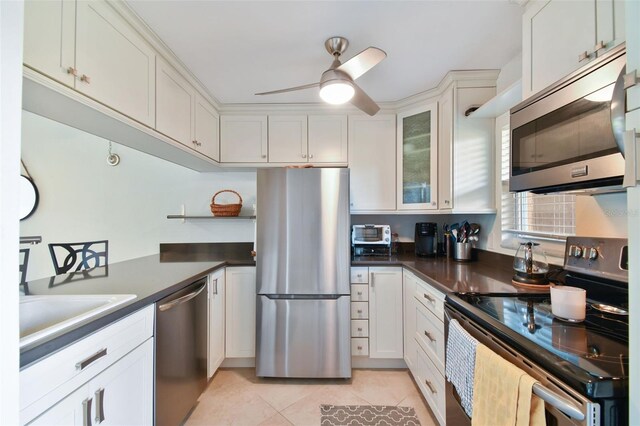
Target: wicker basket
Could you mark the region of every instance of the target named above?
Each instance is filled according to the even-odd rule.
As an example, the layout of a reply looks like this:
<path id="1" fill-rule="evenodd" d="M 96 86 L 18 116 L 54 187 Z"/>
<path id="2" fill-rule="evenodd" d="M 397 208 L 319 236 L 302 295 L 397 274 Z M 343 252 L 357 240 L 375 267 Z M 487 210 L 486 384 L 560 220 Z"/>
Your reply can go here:
<path id="1" fill-rule="evenodd" d="M 238 216 L 242 207 L 242 198 L 238 192 L 231 190 L 221 190 L 214 194 L 211 205 L 210 205 L 213 216 L 233 217 Z M 215 200 L 217 196 L 224 192 L 229 192 L 235 194 L 239 199 L 239 204 L 216 204 Z"/>

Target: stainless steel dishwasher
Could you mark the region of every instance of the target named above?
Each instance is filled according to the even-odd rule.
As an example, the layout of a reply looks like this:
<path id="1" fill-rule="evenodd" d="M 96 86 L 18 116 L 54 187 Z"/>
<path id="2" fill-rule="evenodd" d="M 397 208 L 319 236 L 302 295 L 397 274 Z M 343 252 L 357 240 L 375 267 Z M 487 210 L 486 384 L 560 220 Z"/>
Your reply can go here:
<path id="1" fill-rule="evenodd" d="M 155 406 L 155 425 L 160 426 L 176 426 L 182 423 L 196 404 L 198 398 L 205 388 L 207 381 L 207 324 L 208 320 L 207 309 L 208 298 L 207 293 L 207 279 L 203 278 L 183 289 L 161 300 L 156 303 L 156 341 Z"/>

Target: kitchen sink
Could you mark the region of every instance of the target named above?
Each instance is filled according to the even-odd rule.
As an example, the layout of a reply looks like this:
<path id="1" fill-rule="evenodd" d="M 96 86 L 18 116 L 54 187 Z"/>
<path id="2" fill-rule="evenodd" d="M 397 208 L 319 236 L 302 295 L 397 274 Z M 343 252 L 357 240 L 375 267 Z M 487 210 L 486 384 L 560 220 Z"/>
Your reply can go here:
<path id="1" fill-rule="evenodd" d="M 21 296 L 20 301 L 20 347 L 28 345 L 52 334 L 56 333 L 135 298 L 137 296 L 130 294 L 123 295 L 43 295 Z"/>

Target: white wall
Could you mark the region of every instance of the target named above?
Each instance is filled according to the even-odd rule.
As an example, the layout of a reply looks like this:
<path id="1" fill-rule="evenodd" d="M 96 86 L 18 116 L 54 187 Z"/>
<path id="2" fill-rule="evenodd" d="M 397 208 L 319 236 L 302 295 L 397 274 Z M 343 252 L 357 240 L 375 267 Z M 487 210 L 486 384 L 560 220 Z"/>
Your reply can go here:
<path id="1" fill-rule="evenodd" d="M 179 214 L 184 204 L 188 215 L 211 215 L 209 204 L 214 193 L 221 189 L 235 189 L 244 199 L 242 214 L 252 215 L 256 197 L 256 175 L 254 171 L 240 172 L 199 173 L 114 143 L 113 151 L 121 157 L 120 165 L 113 167 L 106 163 L 109 141 L 24 111 L 22 157 L 39 190 L 40 202 L 34 214 L 20 223 L 20 236 L 41 235 L 44 243 L 32 246 L 27 278 L 31 280 L 53 275 L 53 267 L 46 243 L 86 241 L 109 239 L 109 263 L 157 253 L 161 242 L 221 242 L 254 240 L 254 220 L 196 220 L 186 221 L 166 219 L 167 214 Z M 217 203 L 236 202 L 231 193 L 228 199 L 218 196 Z"/>
<path id="2" fill-rule="evenodd" d="M 0 425 L 18 425 L 18 410 L 19 402 L 17 389 L 19 385 L 18 374 L 19 370 L 18 295 L 18 195 L 15 189 L 18 185 L 19 174 L 20 138 L 20 116 L 22 85 L 22 57 L 23 1 L 0 1 L 0 285 L 0 357 Z"/>

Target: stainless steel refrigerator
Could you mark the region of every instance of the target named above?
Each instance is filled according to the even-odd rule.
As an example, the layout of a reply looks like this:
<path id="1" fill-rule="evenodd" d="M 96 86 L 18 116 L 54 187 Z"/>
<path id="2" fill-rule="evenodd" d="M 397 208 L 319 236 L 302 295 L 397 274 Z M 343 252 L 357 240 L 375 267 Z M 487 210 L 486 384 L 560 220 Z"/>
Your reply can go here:
<path id="1" fill-rule="evenodd" d="M 281 168 L 259 170 L 257 176 L 257 292 L 256 375 L 262 377 L 351 378 L 350 317 L 350 298 L 349 275 L 350 261 L 349 170 L 345 168 L 312 168 L 302 169 Z"/>

